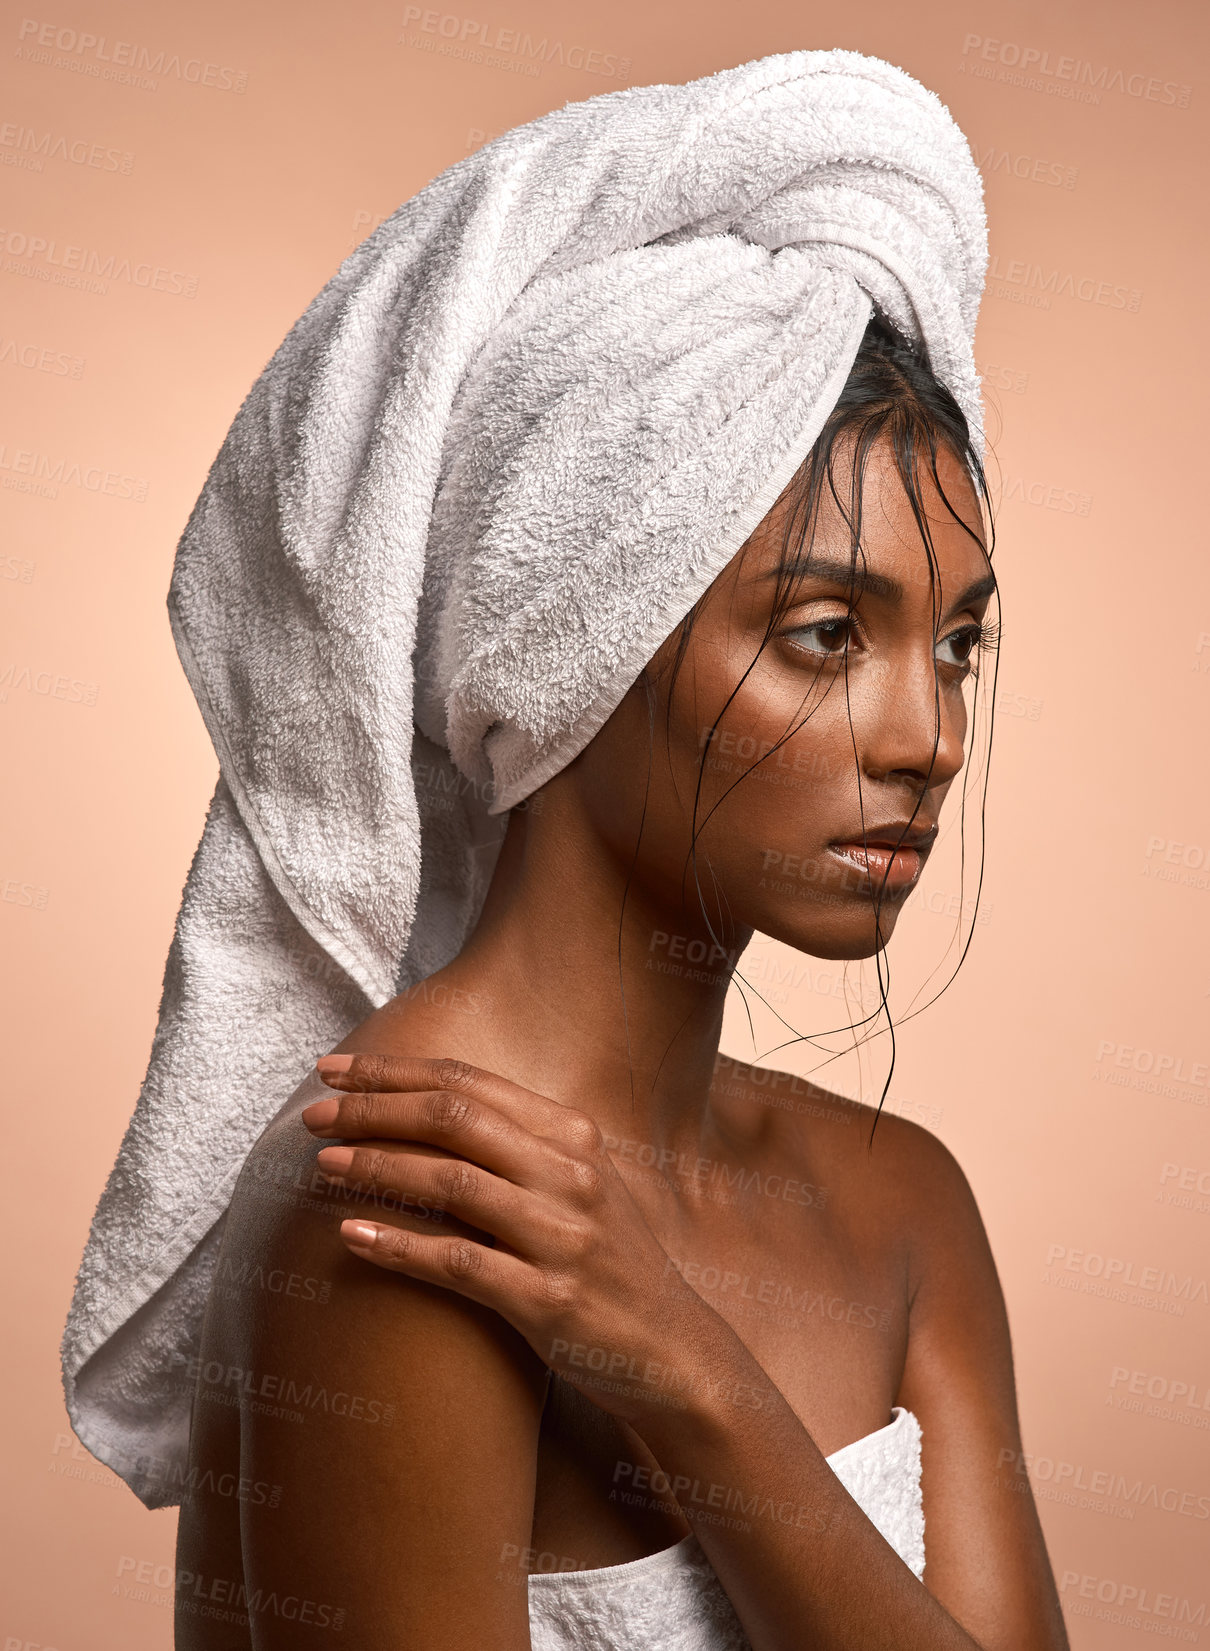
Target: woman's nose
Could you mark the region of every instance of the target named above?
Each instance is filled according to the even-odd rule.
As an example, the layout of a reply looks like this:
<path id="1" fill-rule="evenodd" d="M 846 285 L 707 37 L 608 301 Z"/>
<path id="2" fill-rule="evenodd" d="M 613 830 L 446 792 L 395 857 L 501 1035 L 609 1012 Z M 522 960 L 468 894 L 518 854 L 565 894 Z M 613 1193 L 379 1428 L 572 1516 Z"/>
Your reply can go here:
<path id="1" fill-rule="evenodd" d="M 944 680 L 931 654 L 897 663 L 878 696 L 879 709 L 868 719 L 862 744 L 863 768 L 872 781 L 900 776 L 925 790 L 950 783 L 964 766 L 967 713 L 961 686 Z"/>

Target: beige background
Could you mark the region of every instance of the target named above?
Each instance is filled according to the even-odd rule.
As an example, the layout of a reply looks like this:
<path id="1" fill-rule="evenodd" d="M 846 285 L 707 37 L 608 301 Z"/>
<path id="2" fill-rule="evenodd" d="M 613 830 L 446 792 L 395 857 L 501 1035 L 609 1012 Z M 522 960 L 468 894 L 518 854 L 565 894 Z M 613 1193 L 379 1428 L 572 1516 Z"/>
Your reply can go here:
<path id="1" fill-rule="evenodd" d="M 843 46 L 889 58 L 938 92 L 968 136 L 986 179 L 993 262 L 976 347 L 988 394 L 1004 624 L 980 921 L 964 969 L 928 1013 L 901 1027 L 890 1104 L 935 1129 L 967 1170 L 988 1224 L 1012 1315 L 1026 1450 L 1075 1647 L 1135 1647 L 1158 1629 L 1187 1644 L 1210 1639 L 1210 1255 L 1209 829 L 1205 728 L 1210 699 L 1210 569 L 1202 526 L 1207 12 L 1193 0 L 844 6 L 839 13 L 780 1 L 559 6 L 512 0 L 454 13 L 380 4 L 76 4 L 64 12 L 8 12 L 2 31 L 0 311 L 1 715 L 9 793 L 0 858 L 7 1100 L 5 1455 L 16 1476 L 8 1506 L 0 1642 L 5 1651 L 134 1651 L 170 1645 L 174 1511 L 151 1514 L 70 1438 L 56 1356 L 76 1263 L 146 1064 L 173 921 L 217 768 L 171 641 L 164 601 L 176 541 L 238 403 L 291 324 L 372 224 L 488 135 L 621 84 L 689 79 L 776 51 Z M 744 970 L 769 1001 L 754 1054 L 786 1036 L 771 1010 L 808 1032 L 844 1011 L 830 967 L 757 945 Z M 898 979 L 921 978 L 951 939 L 958 894 L 943 857 L 891 951 Z M 876 1097 L 887 1064 L 884 1038 L 820 1078 Z M 113 274 L 83 286 L 62 281 L 67 245 L 88 248 Z M 753 1056 L 737 997 L 723 1047 Z M 817 1058 L 805 1044 L 768 1060 L 805 1073 Z"/>

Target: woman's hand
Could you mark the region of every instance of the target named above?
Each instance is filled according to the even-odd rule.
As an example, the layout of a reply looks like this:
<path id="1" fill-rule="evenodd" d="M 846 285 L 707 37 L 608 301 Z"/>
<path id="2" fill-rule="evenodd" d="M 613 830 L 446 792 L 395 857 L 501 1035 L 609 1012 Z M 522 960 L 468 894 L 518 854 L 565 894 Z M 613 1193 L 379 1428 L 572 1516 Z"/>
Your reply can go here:
<path id="1" fill-rule="evenodd" d="M 430 1219 L 443 1210 L 483 1233 L 486 1240 L 418 1231 L 375 1220 L 347 1220 L 339 1230 L 350 1251 L 378 1265 L 451 1289 L 496 1311 L 516 1328 L 546 1365 L 607 1412 L 636 1427 L 654 1411 L 683 1408 L 718 1364 L 721 1348 L 732 1371 L 738 1355 L 759 1389 L 770 1384 L 733 1331 L 685 1282 L 646 1221 L 609 1156 L 599 1127 L 588 1115 L 464 1062 L 360 1054 L 323 1058 L 316 1064 L 324 1081 L 345 1092 L 304 1108 L 301 1117 L 312 1133 L 353 1143 L 323 1148 L 317 1160 L 324 1177 Z M 435 1157 L 417 1142 L 441 1149 Z"/>

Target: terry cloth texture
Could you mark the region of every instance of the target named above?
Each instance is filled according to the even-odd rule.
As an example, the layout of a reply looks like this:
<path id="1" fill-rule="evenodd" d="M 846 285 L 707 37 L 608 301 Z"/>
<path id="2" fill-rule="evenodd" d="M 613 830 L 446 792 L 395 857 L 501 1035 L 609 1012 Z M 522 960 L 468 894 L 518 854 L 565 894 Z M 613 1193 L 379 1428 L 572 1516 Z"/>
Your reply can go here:
<path id="1" fill-rule="evenodd" d="M 606 1651 L 623 1646 L 629 1651 L 751 1651 L 750 1643 L 728 1597 L 693 1531 L 678 1543 L 640 1560 L 592 1570 L 536 1573 L 528 1579 L 531 1651 Z M 913 1412 L 896 1406 L 891 1423 L 825 1458 L 848 1492 L 917 1578 L 923 1579 L 925 1557 L 920 1424 Z M 804 1530 L 804 1541 L 811 1541 L 809 1521 Z"/>

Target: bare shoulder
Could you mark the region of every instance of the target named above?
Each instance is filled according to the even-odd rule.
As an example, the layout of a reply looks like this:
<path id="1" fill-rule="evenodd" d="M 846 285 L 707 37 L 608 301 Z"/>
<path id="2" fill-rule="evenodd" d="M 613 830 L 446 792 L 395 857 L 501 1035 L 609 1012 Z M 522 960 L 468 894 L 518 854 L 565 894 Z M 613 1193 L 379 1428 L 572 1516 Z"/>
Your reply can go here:
<path id="1" fill-rule="evenodd" d="M 913 1294 L 938 1245 L 944 1250 L 956 1241 L 987 1243 L 982 1218 L 971 1183 L 955 1155 L 935 1131 L 917 1117 L 859 1102 L 842 1102 L 854 1125 L 837 1135 L 837 1152 L 860 1167 L 881 1204 L 908 1240 L 915 1261 Z"/>
<path id="2" fill-rule="evenodd" d="M 511 1557 L 524 1552 L 532 1527 L 536 1449 L 547 1371 L 502 1317 L 451 1291 L 370 1265 L 348 1251 L 339 1235 L 340 1220 L 362 1214 L 422 1233 L 434 1226 L 427 1210 L 368 1206 L 360 1191 L 326 1182 L 315 1161 L 322 1143 L 310 1135 L 299 1113 L 324 1090 L 316 1085 L 287 1104 L 262 1132 L 245 1162 L 232 1199 L 202 1336 L 190 1446 L 192 1476 L 201 1485 L 229 1477 L 270 1488 L 255 1505 L 195 1497 L 179 1525 L 178 1569 L 186 1574 L 231 1577 L 257 1601 L 306 1600 L 309 1618 L 277 1616 L 270 1604 L 251 1612 L 246 1641 L 215 1638 L 213 1626 L 178 1609 L 178 1645 L 191 1651 L 253 1643 L 264 1651 L 295 1651 L 326 1644 L 337 1627 L 368 1651 L 414 1640 L 466 1651 L 485 1642 L 510 1648 L 529 1644 L 525 1591 Z M 439 1232 L 473 1231 L 445 1215 Z"/>
<path id="3" fill-rule="evenodd" d="M 968 1177 L 952 1151 L 922 1119 L 940 1120 L 941 1108 L 916 1107 L 914 1117 L 834 1093 L 799 1075 L 746 1064 L 720 1055 L 716 1077 L 716 1104 L 732 1108 L 732 1120 L 748 1115 L 779 1156 L 795 1161 L 804 1180 L 834 1190 L 829 1202 L 849 1254 L 893 1259 L 904 1286 L 910 1333 L 920 1333 L 926 1310 L 969 1311 L 977 1300 L 985 1313 L 1006 1322 L 1001 1288 L 981 1212 Z"/>
<path id="4" fill-rule="evenodd" d="M 927 1124 L 941 1118 L 941 1108 L 915 1107 L 914 1115 L 873 1106 L 828 1090 L 801 1075 L 748 1064 L 729 1056 L 718 1056 L 715 1091 L 716 1104 L 742 1110 L 760 1119 L 763 1134 L 788 1154 L 804 1154 L 806 1167 L 832 1184 L 844 1184 L 850 1203 L 861 1205 L 865 1219 L 881 1213 L 902 1233 L 919 1231 L 922 1238 L 948 1220 L 960 1227 L 974 1219 L 982 1225 L 968 1180 L 951 1151 Z"/>
<path id="5" fill-rule="evenodd" d="M 944 1323 L 982 1324 L 1004 1373 L 1010 1363 L 1004 1298 L 981 1212 L 969 1179 L 951 1149 L 927 1125 L 911 1117 L 827 1091 L 799 1075 L 753 1067 L 728 1059 L 733 1100 L 767 1108 L 766 1134 L 776 1139 L 787 1154 L 800 1154 L 804 1174 L 838 1191 L 833 1203 L 847 1210 L 853 1231 L 885 1253 L 893 1250 L 905 1259 L 910 1332 L 918 1347 Z"/>
<path id="6" fill-rule="evenodd" d="M 855 1126 L 844 1135 L 841 1150 L 851 1165 L 860 1162 L 870 1192 L 902 1240 L 908 1263 L 909 1312 L 918 1326 L 923 1290 L 931 1307 L 940 1299 L 970 1307 L 972 1295 L 980 1297 L 985 1310 L 1003 1316 L 1003 1297 L 981 1211 L 969 1179 L 954 1153 L 932 1129 L 916 1118 L 863 1103 L 848 1102 L 855 1115 Z"/>

